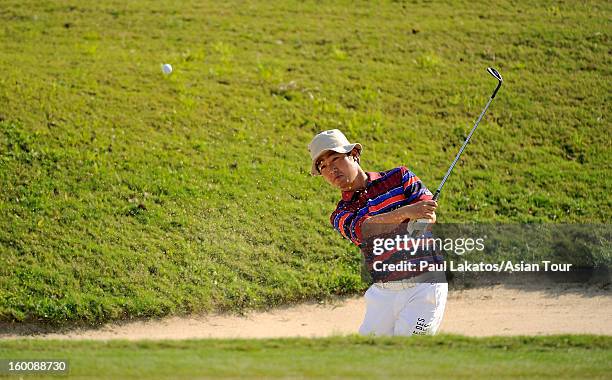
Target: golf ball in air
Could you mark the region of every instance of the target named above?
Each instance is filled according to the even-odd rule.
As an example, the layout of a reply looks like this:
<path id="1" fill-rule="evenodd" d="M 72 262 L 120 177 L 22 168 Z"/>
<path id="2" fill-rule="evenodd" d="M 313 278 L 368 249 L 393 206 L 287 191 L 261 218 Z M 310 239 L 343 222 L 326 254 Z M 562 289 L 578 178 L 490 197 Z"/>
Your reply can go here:
<path id="1" fill-rule="evenodd" d="M 173 70 L 171 65 L 169 64 L 163 64 L 162 66 L 162 70 L 164 74 L 168 75 L 173 72 L 171 71 Z"/>

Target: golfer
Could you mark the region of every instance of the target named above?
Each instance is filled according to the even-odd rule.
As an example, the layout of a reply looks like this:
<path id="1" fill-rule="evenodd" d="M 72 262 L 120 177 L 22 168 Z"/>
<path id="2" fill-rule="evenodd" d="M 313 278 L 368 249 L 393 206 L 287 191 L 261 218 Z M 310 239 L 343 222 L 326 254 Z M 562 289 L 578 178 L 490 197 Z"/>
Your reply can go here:
<path id="1" fill-rule="evenodd" d="M 349 142 L 341 131 L 335 129 L 318 133 L 308 146 L 312 161 L 311 172 L 313 176 L 321 175 L 331 185 L 341 191 L 341 198 L 330 218 L 331 223 L 342 237 L 361 247 L 367 268 L 373 283 L 365 293 L 366 315 L 358 333 L 365 335 L 414 335 L 435 334 L 441 323 L 445 307 L 448 288 L 445 279 L 441 281 L 439 276 L 432 276 L 433 272 L 413 270 L 381 270 L 381 262 L 392 257 L 393 252 L 375 256 L 370 246 L 364 250 L 366 238 L 362 234 L 366 228 L 379 227 L 387 231 L 389 226 L 397 227 L 407 222 L 425 218 L 432 224 L 436 221 L 435 210 L 438 204 L 432 200 L 432 195 L 416 175 L 403 166 L 381 172 L 365 172 L 360 165 L 361 144 Z M 435 261 L 435 255 L 425 253 L 421 260 Z"/>

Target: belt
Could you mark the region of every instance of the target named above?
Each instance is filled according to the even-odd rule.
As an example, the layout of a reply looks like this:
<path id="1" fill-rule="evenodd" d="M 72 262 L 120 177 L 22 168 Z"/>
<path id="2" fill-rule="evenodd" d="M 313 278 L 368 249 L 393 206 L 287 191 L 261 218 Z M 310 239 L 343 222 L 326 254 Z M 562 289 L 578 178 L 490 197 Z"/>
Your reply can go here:
<path id="1" fill-rule="evenodd" d="M 373 284 L 380 289 L 384 289 L 399 290 L 412 288 L 419 284 L 424 283 L 441 283 L 446 282 L 446 277 L 444 272 L 425 272 L 417 276 L 401 280 L 384 282 L 380 281 Z"/>
<path id="2" fill-rule="evenodd" d="M 404 280 L 393 281 L 385 282 L 376 282 L 372 284 L 380 289 L 400 290 L 412 288 L 422 282 L 420 281 L 416 281 L 413 279 L 406 279 Z"/>

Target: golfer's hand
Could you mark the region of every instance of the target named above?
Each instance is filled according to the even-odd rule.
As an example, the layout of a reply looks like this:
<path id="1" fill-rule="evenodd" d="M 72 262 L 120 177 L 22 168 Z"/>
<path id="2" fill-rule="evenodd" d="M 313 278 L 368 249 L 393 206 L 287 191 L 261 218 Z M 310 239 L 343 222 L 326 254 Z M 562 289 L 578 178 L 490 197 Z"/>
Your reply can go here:
<path id="1" fill-rule="evenodd" d="M 412 220 L 419 219 L 433 219 L 435 222 L 435 211 L 437 207 L 437 202 L 432 200 L 425 200 L 403 207 L 406 211 L 406 217 Z"/>

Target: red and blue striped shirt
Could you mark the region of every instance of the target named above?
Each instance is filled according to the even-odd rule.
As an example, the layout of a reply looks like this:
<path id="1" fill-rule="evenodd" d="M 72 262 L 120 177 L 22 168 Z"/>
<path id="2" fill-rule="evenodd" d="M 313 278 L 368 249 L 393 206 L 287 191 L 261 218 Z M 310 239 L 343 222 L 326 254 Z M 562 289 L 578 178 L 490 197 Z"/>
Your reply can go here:
<path id="1" fill-rule="evenodd" d="M 441 262 L 442 257 L 428 249 L 419 249 L 411 254 L 404 250 L 390 249 L 376 255 L 372 249 L 372 236 L 364 242 L 361 227 L 364 221 L 375 215 L 382 214 L 419 201 L 429 200 L 434 197 L 416 175 L 403 166 L 383 172 L 370 172 L 366 173 L 368 177 L 364 191 L 348 192 L 342 192 L 342 198 L 330 218 L 333 227 L 344 237 L 360 247 L 365 260 L 364 264 L 366 269 L 370 274 L 370 282 L 385 282 L 405 279 L 417 276 L 429 270 L 420 268 L 420 262 L 434 263 Z M 405 261 L 413 263 L 418 269 L 392 271 L 376 269 L 376 265 L 385 264 L 399 264 Z M 432 235 L 428 233 L 426 239 Z M 412 245 L 406 248 L 411 249 Z"/>
<path id="2" fill-rule="evenodd" d="M 359 191 L 342 192 L 342 198 L 339 202 L 336 209 L 330 216 L 330 221 L 335 229 L 345 238 L 360 246 L 362 241 L 361 226 L 364 221 L 375 215 L 385 213 L 419 201 L 432 199 L 432 194 L 425 186 L 417 176 L 404 166 L 402 166 L 383 172 L 366 172 L 368 177 L 365 190 Z"/>

